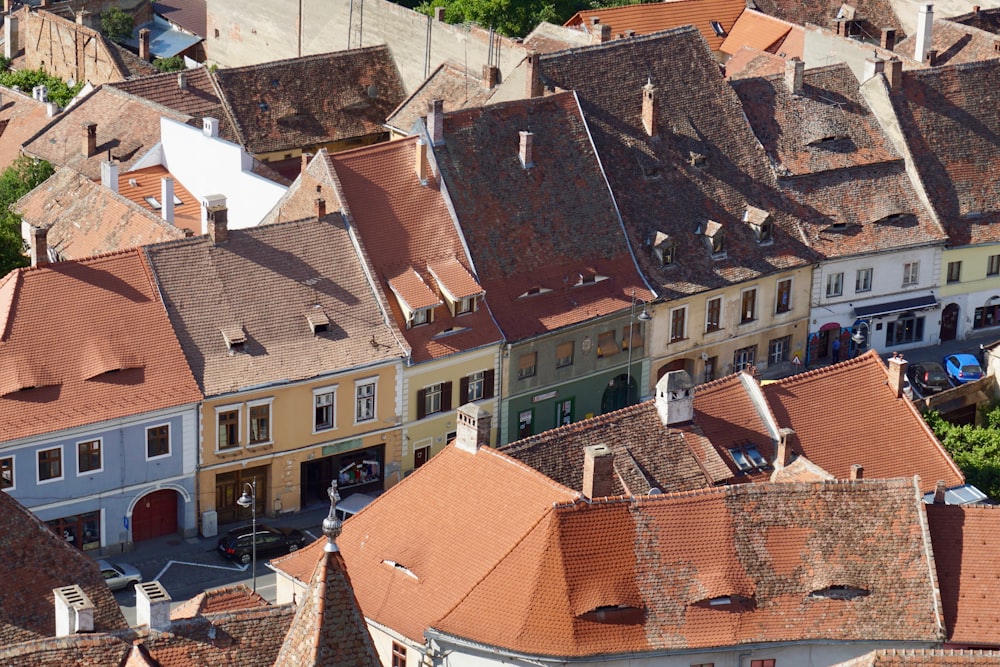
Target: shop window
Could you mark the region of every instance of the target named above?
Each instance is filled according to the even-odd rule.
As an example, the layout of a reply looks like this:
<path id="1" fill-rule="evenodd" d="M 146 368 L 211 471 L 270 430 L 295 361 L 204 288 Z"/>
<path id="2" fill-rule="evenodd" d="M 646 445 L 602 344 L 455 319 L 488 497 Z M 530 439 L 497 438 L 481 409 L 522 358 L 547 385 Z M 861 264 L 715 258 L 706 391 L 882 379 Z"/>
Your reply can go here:
<path id="1" fill-rule="evenodd" d="M 573 340 L 559 344 L 557 347 L 556 354 L 556 368 L 562 368 L 573 365 L 574 357 L 574 345 Z"/>
<path id="2" fill-rule="evenodd" d="M 101 439 L 96 439 L 77 443 L 78 453 L 78 474 L 90 472 L 96 472 L 102 470 L 101 443 Z"/>
<path id="3" fill-rule="evenodd" d="M 857 270 L 855 291 L 859 293 L 870 291 L 872 287 L 873 268 L 865 268 Z"/>
<path id="4" fill-rule="evenodd" d="M 240 443 L 239 425 L 240 417 L 240 412 L 238 408 L 236 409 L 220 409 L 217 411 L 218 433 L 218 447 L 220 450 L 238 447 Z"/>
<path id="5" fill-rule="evenodd" d="M 335 388 L 323 388 L 314 390 L 313 394 L 314 400 L 314 432 L 318 432 L 335 428 Z"/>
<path id="6" fill-rule="evenodd" d="M 616 354 L 620 351 L 616 339 L 614 331 L 608 331 L 600 334 L 598 340 L 597 356 L 600 358 L 610 356 Z"/>
<path id="7" fill-rule="evenodd" d="M 270 400 L 265 403 L 248 404 L 249 432 L 249 444 L 262 444 L 270 441 Z"/>
<path id="8" fill-rule="evenodd" d="M 340 467 L 338 473 L 338 487 L 342 489 L 381 482 L 381 459 L 376 450 L 372 449 L 340 457 Z"/>
<path id="9" fill-rule="evenodd" d="M 375 399 L 376 381 L 366 381 L 356 384 L 356 423 L 374 420 L 376 415 L 375 408 Z"/>
<path id="10" fill-rule="evenodd" d="M 521 411 L 518 416 L 518 439 L 522 439 L 528 437 L 533 434 L 533 429 L 532 425 L 533 419 L 533 410 L 529 409 L 530 410 Z"/>
<path id="11" fill-rule="evenodd" d="M 573 423 L 574 419 L 574 399 L 569 399 L 557 402 L 556 407 L 556 422 L 557 426 L 564 426 Z"/>
<path id="12" fill-rule="evenodd" d="M 750 660 L 750 667 L 776 667 L 776 659 L 763 659 L 761 660 Z"/>
<path id="13" fill-rule="evenodd" d="M 768 364 L 772 365 L 788 361 L 789 357 L 789 352 L 791 341 L 791 336 L 785 336 L 779 338 L 773 339 L 769 342 L 768 351 Z"/>
<path id="14" fill-rule="evenodd" d="M 6 457 L 4 458 L 0 458 L 0 489 L 10 489 L 14 488 L 14 461 L 13 457 Z"/>
<path id="15" fill-rule="evenodd" d="M 68 543 L 78 549 L 85 550 L 92 550 L 100 547 L 100 512 L 95 511 L 77 515 L 69 516 L 45 522 L 47 526 L 55 533 L 60 536 Z"/>
<path id="16" fill-rule="evenodd" d="M 392 642 L 392 652 L 391 667 L 406 667 L 407 653 L 407 648 L 404 646 L 396 642 Z"/>
<path id="17" fill-rule="evenodd" d="M 51 448 L 53 449 L 40 450 L 37 455 L 38 467 L 38 481 L 41 482 L 61 479 L 63 475 L 61 462 L 62 448 Z"/>
<path id="18" fill-rule="evenodd" d="M 169 425 L 160 425 L 162 426 L 151 427 L 146 429 L 147 451 L 146 455 L 149 459 L 162 456 L 166 456 L 170 454 L 170 432 Z"/>
<path id="19" fill-rule="evenodd" d="M 518 366 L 518 379 L 523 379 L 535 376 L 536 372 L 537 354 L 538 353 L 532 352 L 520 355 Z"/>
<path id="20" fill-rule="evenodd" d="M 975 308 L 974 315 L 973 328 L 977 329 L 995 326 L 1000 322 L 1000 304 Z"/>
<path id="21" fill-rule="evenodd" d="M 925 317 L 918 317 L 911 313 L 903 313 L 896 321 L 887 323 L 886 346 L 891 346 L 907 344 L 922 341 L 923 337 Z"/>
<path id="22" fill-rule="evenodd" d="M 721 328 L 721 322 L 722 300 L 721 296 L 707 300 L 706 307 L 706 333 L 717 331 Z"/>
<path id="23" fill-rule="evenodd" d="M 752 288 L 743 291 L 741 297 L 741 323 L 746 323 L 756 320 L 756 289 Z"/>
<path id="24" fill-rule="evenodd" d="M 788 279 L 782 280 L 777 283 L 776 306 L 775 313 L 784 313 L 791 310 L 791 306 L 790 301 L 791 297 L 792 279 Z"/>
<path id="25" fill-rule="evenodd" d="M 705 361 L 704 376 L 704 382 L 708 382 L 715 379 L 717 364 L 717 356 L 712 356 Z"/>

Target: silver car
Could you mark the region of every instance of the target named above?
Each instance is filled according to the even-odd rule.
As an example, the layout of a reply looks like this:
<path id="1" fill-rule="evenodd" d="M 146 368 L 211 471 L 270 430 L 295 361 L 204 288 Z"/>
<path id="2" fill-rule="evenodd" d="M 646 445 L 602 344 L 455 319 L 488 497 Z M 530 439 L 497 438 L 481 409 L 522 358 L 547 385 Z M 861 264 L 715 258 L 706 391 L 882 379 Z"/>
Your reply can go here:
<path id="1" fill-rule="evenodd" d="M 106 583 L 111 590 L 120 590 L 126 588 L 134 588 L 135 585 L 142 582 L 143 578 L 141 573 L 138 569 L 131 565 L 126 563 L 113 563 L 103 560 L 98 560 L 97 562 Z"/>

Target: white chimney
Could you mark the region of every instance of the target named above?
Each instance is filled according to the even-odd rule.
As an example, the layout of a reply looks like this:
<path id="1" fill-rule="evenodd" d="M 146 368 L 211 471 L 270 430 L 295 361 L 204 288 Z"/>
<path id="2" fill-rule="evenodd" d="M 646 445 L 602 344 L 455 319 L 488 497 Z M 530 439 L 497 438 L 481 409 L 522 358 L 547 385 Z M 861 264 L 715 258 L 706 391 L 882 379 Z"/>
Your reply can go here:
<path id="1" fill-rule="evenodd" d="M 59 110 L 59 106 L 53 102 L 46 102 L 46 109 L 47 117 L 51 118 L 58 114 Z"/>
<path id="2" fill-rule="evenodd" d="M 112 160 L 106 160 L 101 162 L 101 181 L 103 186 L 116 193 L 119 192 L 119 162 Z"/>
<path id="3" fill-rule="evenodd" d="M 170 611 L 171 597 L 158 580 L 139 584 L 135 587 L 136 595 L 136 624 L 142 626 L 148 626 L 150 630 L 168 630 L 171 624 L 170 617 Z"/>
<path id="4" fill-rule="evenodd" d="M 915 45 L 914 59 L 920 62 L 924 62 L 931 47 L 932 41 L 933 5 L 928 3 L 921 5 L 918 11 Z"/>
<path id="5" fill-rule="evenodd" d="M 797 57 L 794 57 L 785 62 L 785 78 L 787 87 L 792 95 L 802 95 L 804 91 L 804 75 L 805 63 Z"/>
<path id="6" fill-rule="evenodd" d="M 419 138 L 416 142 L 415 161 L 415 172 L 418 179 L 422 185 L 428 185 L 427 168 L 427 148 L 423 138 Z"/>
<path id="7" fill-rule="evenodd" d="M 178 86 L 180 90 L 186 90 L 187 87 L 186 72 L 178 72 L 177 78 Z"/>
<path id="8" fill-rule="evenodd" d="M 72 585 L 53 589 L 56 619 L 56 637 L 62 637 L 83 632 L 92 632 L 94 628 L 94 605 L 79 585 Z"/>
<path id="9" fill-rule="evenodd" d="M 174 179 L 170 176 L 161 178 L 161 214 L 164 221 L 170 224 L 174 224 Z"/>
<path id="10" fill-rule="evenodd" d="M 443 133 L 443 100 L 439 99 L 434 99 L 428 103 L 427 126 L 427 130 L 433 146 L 438 146 L 444 144 Z"/>
<path id="11" fill-rule="evenodd" d="M 455 443 L 457 448 L 470 453 L 476 453 L 481 445 L 489 446 L 492 417 L 490 413 L 474 403 L 467 403 L 456 410 L 456 438 Z"/>
<path id="12" fill-rule="evenodd" d="M 862 83 L 872 78 L 878 74 L 884 71 L 885 65 L 885 61 L 877 57 L 872 58 L 865 59 L 864 71 L 862 79 Z"/>
<path id="13" fill-rule="evenodd" d="M 667 372 L 656 384 L 655 404 L 662 423 L 666 426 L 687 422 L 693 420 L 694 409 L 693 411 L 694 384 L 689 375 L 685 370 Z"/>
<path id="14" fill-rule="evenodd" d="M 208 137 L 219 137 L 219 120 L 215 118 L 205 117 L 203 120 L 203 134 Z"/>
<path id="15" fill-rule="evenodd" d="M 519 131 L 519 158 L 523 168 L 527 169 L 534 166 L 533 157 L 533 133 L 526 131 Z"/>

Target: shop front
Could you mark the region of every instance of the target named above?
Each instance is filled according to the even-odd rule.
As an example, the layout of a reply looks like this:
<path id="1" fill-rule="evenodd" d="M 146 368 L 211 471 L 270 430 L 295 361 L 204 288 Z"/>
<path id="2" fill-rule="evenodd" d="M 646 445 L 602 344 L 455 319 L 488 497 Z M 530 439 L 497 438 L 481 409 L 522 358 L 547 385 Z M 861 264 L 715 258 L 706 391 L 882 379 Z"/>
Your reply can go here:
<path id="1" fill-rule="evenodd" d="M 68 516 L 46 521 L 46 525 L 69 544 L 83 551 L 98 550 L 101 546 L 101 511 L 91 511 L 86 513 Z"/>
<path id="2" fill-rule="evenodd" d="M 266 516 L 268 506 L 267 502 L 268 494 L 268 466 L 261 466 L 253 468 L 240 469 L 216 475 L 215 480 L 216 491 L 215 502 L 218 523 L 223 524 L 243 520 L 248 520 L 252 514 L 251 510 L 240 507 L 237 503 L 247 484 L 256 485 L 256 511 L 258 517 Z"/>
<path id="3" fill-rule="evenodd" d="M 324 447 L 320 458 L 301 463 L 301 504 L 303 508 L 320 503 L 330 503 L 326 492 L 332 480 L 336 479 L 341 498 L 345 498 L 354 493 L 378 494 L 384 489 L 385 446 L 381 445 L 345 451 L 339 451 L 343 445 Z"/>

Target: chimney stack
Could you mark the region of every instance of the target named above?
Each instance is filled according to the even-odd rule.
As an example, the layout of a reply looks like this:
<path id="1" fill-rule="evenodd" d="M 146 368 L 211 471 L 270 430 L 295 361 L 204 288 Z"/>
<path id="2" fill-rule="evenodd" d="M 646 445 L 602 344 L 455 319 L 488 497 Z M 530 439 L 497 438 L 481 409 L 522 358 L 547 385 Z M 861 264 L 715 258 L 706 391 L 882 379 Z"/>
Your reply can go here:
<path id="1" fill-rule="evenodd" d="M 652 85 L 651 80 L 648 80 L 646 85 L 643 87 L 641 116 L 642 124 L 648 136 L 652 137 L 656 136 L 657 131 L 656 122 L 658 111 L 658 103 L 656 97 L 656 88 Z"/>
<path id="2" fill-rule="evenodd" d="M 300 174 L 305 175 L 308 165 L 312 158 L 314 154 L 308 152 L 304 152 L 300 155 L 301 159 Z"/>
<path id="3" fill-rule="evenodd" d="M 782 468 L 788 466 L 792 461 L 793 452 L 791 446 L 795 436 L 795 430 L 786 427 L 779 430 L 779 440 L 774 464 L 775 468 Z"/>
<path id="4" fill-rule="evenodd" d="M 519 158 L 523 168 L 528 169 L 534 166 L 533 159 L 533 133 L 526 131 L 519 131 Z"/>
<path id="5" fill-rule="evenodd" d="M 84 131 L 83 150 L 83 156 L 88 158 L 94 156 L 97 152 L 97 138 L 96 134 L 97 128 L 97 124 L 92 122 L 87 122 L 83 124 Z"/>
<path id="6" fill-rule="evenodd" d="M 178 88 L 181 90 L 186 90 L 187 88 L 186 72 L 178 72 L 177 78 Z"/>
<path id="7" fill-rule="evenodd" d="M 4 21 L 4 34 L 5 38 L 4 51 L 4 56 L 8 59 L 12 59 L 18 55 L 19 49 L 19 42 L 18 19 L 8 11 Z"/>
<path id="8" fill-rule="evenodd" d="M 3 0 L 3 12 L 5 16 L 9 16 L 12 10 L 13 6 L 13 0 Z"/>
<path id="9" fill-rule="evenodd" d="M 428 171 L 426 158 L 427 148 L 423 138 L 419 138 L 416 142 L 415 147 L 415 162 L 414 166 L 416 175 L 419 181 L 423 185 L 427 185 L 428 181 L 427 172 Z"/>
<path id="10" fill-rule="evenodd" d="M 159 581 L 151 581 L 136 585 L 136 623 L 140 626 L 147 626 L 151 630 L 168 630 L 171 624 L 170 611 L 171 597 Z"/>
<path id="11" fill-rule="evenodd" d="M 613 494 L 614 470 L 614 455 L 610 448 L 604 444 L 584 447 L 583 494 L 588 499 L 607 497 Z"/>
<path id="12" fill-rule="evenodd" d="M 862 480 L 864 475 L 864 468 L 859 464 L 852 464 L 850 471 L 850 479 L 854 481 Z"/>
<path id="13" fill-rule="evenodd" d="M 540 55 L 535 51 L 530 51 L 526 57 L 526 80 L 525 97 L 540 97 L 542 93 L 541 75 L 539 63 Z"/>
<path id="14" fill-rule="evenodd" d="M 483 65 L 482 72 L 482 85 L 484 88 L 491 89 L 497 86 L 499 82 L 500 71 L 497 66 L 489 65 Z"/>
<path id="15" fill-rule="evenodd" d="M 49 263 L 47 240 L 47 228 L 39 227 L 31 227 L 31 266 L 41 266 Z"/>
<path id="16" fill-rule="evenodd" d="M 443 100 L 439 99 L 435 99 L 428 103 L 427 128 L 433 146 L 439 146 L 444 143 L 443 136 Z"/>
<path id="17" fill-rule="evenodd" d="M 796 56 L 785 62 L 785 76 L 786 84 L 792 95 L 801 95 L 804 90 L 804 73 L 805 63 Z"/>
<path id="18" fill-rule="evenodd" d="M 474 403 L 467 403 L 456 410 L 456 435 L 455 444 L 458 449 L 474 454 L 478 451 L 481 446 L 489 446 L 492 417 L 490 413 Z"/>
<path id="19" fill-rule="evenodd" d="M 212 117 L 203 117 L 203 133 L 205 137 L 217 138 L 219 135 L 219 120 Z"/>
<path id="20" fill-rule="evenodd" d="M 945 504 L 946 502 L 947 483 L 943 480 L 938 480 L 936 484 L 933 500 L 933 504 Z"/>
<path id="21" fill-rule="evenodd" d="M 896 29 L 890 28 L 885 28 L 881 30 L 880 47 L 890 51 L 894 49 L 896 42 L 897 33 Z"/>
<path id="22" fill-rule="evenodd" d="M 937 50 L 932 49 L 927 51 L 925 62 L 927 65 L 932 67 L 936 65 L 937 61 Z"/>
<path id="23" fill-rule="evenodd" d="M 926 3 L 921 5 L 918 11 L 916 36 L 915 43 L 914 59 L 920 62 L 926 62 L 927 52 L 931 49 L 933 28 L 933 4 Z"/>
<path id="24" fill-rule="evenodd" d="M 903 62 L 898 58 L 895 57 L 887 61 L 884 72 L 890 91 L 897 91 L 901 89 L 902 83 Z"/>
<path id="25" fill-rule="evenodd" d="M 445 22 L 445 7 L 434 7 L 434 19 L 439 22 Z"/>
<path id="26" fill-rule="evenodd" d="M 317 198 L 315 201 L 315 211 L 317 220 L 321 219 L 326 216 L 326 204 L 325 199 L 321 198 Z"/>
<path id="27" fill-rule="evenodd" d="M 56 619 L 56 637 L 65 637 L 77 633 L 94 632 L 94 605 L 79 585 L 72 585 L 53 589 Z"/>
<path id="28" fill-rule="evenodd" d="M 46 102 L 46 111 L 47 117 L 51 118 L 59 113 L 59 106 L 54 102 Z"/>
<path id="29" fill-rule="evenodd" d="M 226 205 L 226 196 L 219 194 L 207 195 L 203 202 L 203 233 L 207 233 L 215 245 L 222 244 L 228 240 L 228 211 Z"/>
<path id="30" fill-rule="evenodd" d="M 662 424 L 668 426 L 692 421 L 694 413 L 693 404 L 693 390 L 694 384 L 690 376 L 685 370 L 667 372 L 656 384 L 655 405 Z"/>
<path id="31" fill-rule="evenodd" d="M 174 179 L 168 176 L 161 178 L 161 214 L 164 221 L 172 225 L 174 224 Z"/>
<path id="32" fill-rule="evenodd" d="M 902 356 L 895 352 L 893 357 L 888 360 L 888 385 L 895 395 L 896 398 L 901 398 L 903 394 L 905 376 L 908 364 Z"/>
<path id="33" fill-rule="evenodd" d="M 140 59 L 147 62 L 151 61 L 150 46 L 150 33 L 149 29 L 144 28 L 139 30 L 139 52 L 138 54 Z"/>
<path id="34" fill-rule="evenodd" d="M 872 57 L 865 60 L 864 70 L 862 79 L 862 83 L 884 71 L 885 65 L 885 61 L 877 57 Z"/>
<path id="35" fill-rule="evenodd" d="M 119 162 L 112 160 L 106 160 L 101 162 L 101 181 L 103 186 L 117 193 L 119 190 Z"/>
<path id="36" fill-rule="evenodd" d="M 591 17 L 591 25 L 589 29 L 590 33 L 590 38 L 591 44 L 598 44 L 610 41 L 611 37 L 611 26 L 607 24 L 601 24 L 599 17 Z"/>

